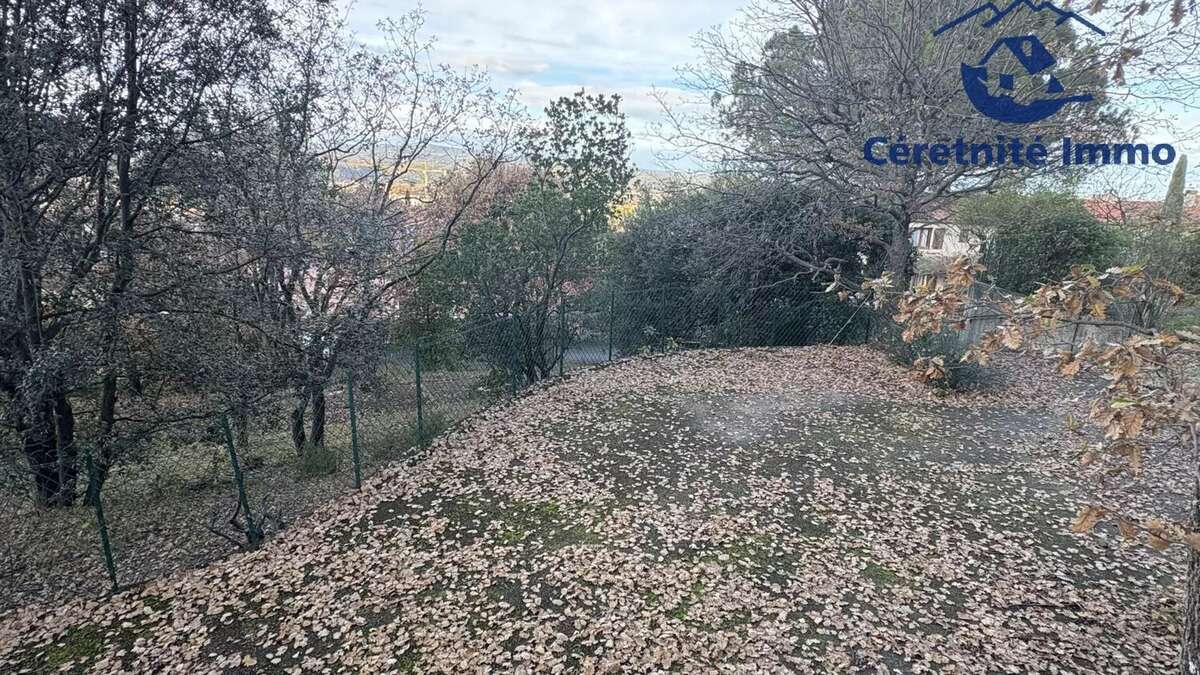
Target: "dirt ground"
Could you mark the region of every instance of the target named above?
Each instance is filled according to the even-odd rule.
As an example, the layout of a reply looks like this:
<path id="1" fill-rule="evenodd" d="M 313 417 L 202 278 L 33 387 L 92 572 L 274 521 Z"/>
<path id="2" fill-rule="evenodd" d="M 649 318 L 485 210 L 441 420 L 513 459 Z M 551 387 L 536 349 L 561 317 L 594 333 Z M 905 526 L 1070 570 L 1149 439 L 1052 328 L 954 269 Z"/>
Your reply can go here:
<path id="1" fill-rule="evenodd" d="M 981 392 L 946 396 L 917 384 L 878 354 L 858 347 L 687 352 L 588 370 L 489 411 L 436 442 L 427 461 L 380 471 L 364 489 L 272 539 L 263 549 L 149 583 L 110 599 L 23 607 L 0 618 L 0 669 L 189 672 L 664 672 L 1161 672 L 1175 663 L 1181 553 L 1127 545 L 1110 528 L 1082 537 L 1067 530 L 1085 490 L 1074 474 L 1081 439 L 1064 432 L 1058 410 L 1086 395 L 1086 385 L 1067 386 L 1035 369 L 1003 377 Z M 1149 476 L 1156 485 L 1170 484 L 1169 468 Z M 1170 489 L 1145 500 L 1178 499 Z"/>

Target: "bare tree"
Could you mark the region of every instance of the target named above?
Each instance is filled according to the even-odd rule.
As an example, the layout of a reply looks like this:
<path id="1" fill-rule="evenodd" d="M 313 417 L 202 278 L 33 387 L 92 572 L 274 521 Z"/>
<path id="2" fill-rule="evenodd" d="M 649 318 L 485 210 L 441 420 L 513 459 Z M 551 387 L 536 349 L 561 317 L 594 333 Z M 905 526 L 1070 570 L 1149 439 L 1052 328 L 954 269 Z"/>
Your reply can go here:
<path id="1" fill-rule="evenodd" d="M 79 447 L 93 448 L 100 479 L 163 428 L 230 412 L 244 444 L 250 415 L 290 392 L 297 445 L 324 442 L 324 387 L 336 368 L 352 360 L 377 334 L 372 329 L 399 309 L 407 284 L 437 255 L 486 180 L 505 160 L 520 117 L 512 95 L 492 92 L 484 73 L 432 65 L 418 12 L 383 26 L 387 46 L 380 51 L 350 43 L 332 7 L 315 0 L 278 14 L 256 0 L 223 4 L 93 0 L 84 3 L 36 0 L 0 4 L 0 114 L 4 122 L 0 137 L 0 387 L 6 428 L 19 438 L 39 503 L 66 506 L 76 498 Z M 433 156 L 472 179 L 452 195 L 439 196 L 437 180 L 417 194 L 405 188 L 421 162 Z M 455 208 L 426 213 L 420 200 L 437 198 Z"/>
<path id="2" fill-rule="evenodd" d="M 0 3 L 0 113 L 4 130 L 0 135 L 0 256 L 4 270 L 0 278 L 0 389 L 6 406 L 4 420 L 19 435 L 40 504 L 65 505 L 74 501 L 78 450 L 76 405 L 94 395 L 87 414 L 95 416 L 93 443 L 102 468 L 114 461 L 121 395 L 139 397 L 137 317 L 153 312 L 157 281 L 143 277 L 163 236 L 181 211 L 163 195 L 175 162 L 209 140 L 198 133 L 197 122 L 219 104 L 218 89 L 251 69 L 270 33 L 269 12 L 261 2 L 236 2 L 215 12 L 204 3 L 166 3 L 149 0 L 69 2 L 35 0 Z"/>
<path id="3" fill-rule="evenodd" d="M 1053 140 L 1069 133 L 1084 137 L 1120 138 L 1124 118 L 1108 108 L 1103 64 L 1092 40 L 1086 40 L 1067 22 L 1056 22 L 1032 12 L 1011 17 L 1022 31 L 1036 32 L 1059 59 L 1072 61 L 1072 76 L 1062 81 L 1068 90 L 1079 88 L 1098 92 L 1093 103 L 1069 106 L 1047 121 L 1026 125 L 996 123 L 975 110 L 964 95 L 960 71 L 961 62 L 993 43 L 995 36 L 979 22 L 968 22 L 935 37 L 933 31 L 964 11 L 961 2 L 900 0 L 768 0 L 751 6 L 735 29 L 709 32 L 699 37 L 706 56 L 701 64 L 685 71 L 686 84 L 708 102 L 707 111 L 688 114 L 688 108 L 668 108 L 667 136 L 681 147 L 731 172 L 749 171 L 794 182 L 852 207 L 868 208 L 889 218 L 886 229 L 864 228 L 862 237 L 886 256 L 887 266 L 899 284 L 908 279 L 911 250 L 908 231 L 913 219 L 952 203 L 958 197 L 1058 169 Z M 869 162 L 864 156 L 870 138 L 909 144 L 1007 144 L 1013 137 L 1047 139 L 1047 160 L 1037 167 L 1026 163 L 936 161 L 928 155 Z M 1034 77 L 1013 93 L 1017 98 L 1046 83 Z M 887 155 L 886 144 L 873 152 Z"/>
<path id="4" fill-rule="evenodd" d="M 369 347 L 398 310 L 415 277 L 438 255 L 490 176 L 505 163 L 519 117 L 513 95 L 494 93 L 482 71 L 459 72 L 431 64 L 430 44 L 421 38 L 422 15 L 416 12 L 381 25 L 385 48 L 377 50 L 349 44 L 331 11 L 316 11 L 293 27 L 294 39 L 284 39 L 269 68 L 246 94 L 244 116 L 271 120 L 255 130 L 255 143 L 233 140 L 222 146 L 221 171 L 232 177 L 223 194 L 213 196 L 204 212 L 212 227 L 225 231 L 243 227 L 239 249 L 229 255 L 245 263 L 243 277 L 257 313 L 270 321 L 267 333 L 247 336 L 245 348 L 272 353 L 279 361 L 280 386 L 294 392 L 290 415 L 293 442 L 298 452 L 307 445 L 325 445 L 325 387 L 337 368 L 368 358 Z M 440 195 L 442 179 L 426 177 L 428 172 L 469 177 L 454 185 L 453 195 Z M 424 205 L 436 199 L 442 208 L 431 210 Z"/>

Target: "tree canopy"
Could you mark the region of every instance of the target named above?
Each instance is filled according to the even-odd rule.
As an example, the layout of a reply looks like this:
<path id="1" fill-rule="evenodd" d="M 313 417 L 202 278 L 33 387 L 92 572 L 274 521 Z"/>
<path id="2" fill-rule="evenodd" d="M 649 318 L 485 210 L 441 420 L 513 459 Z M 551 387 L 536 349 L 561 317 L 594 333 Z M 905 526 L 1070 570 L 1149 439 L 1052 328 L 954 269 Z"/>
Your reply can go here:
<path id="1" fill-rule="evenodd" d="M 1103 268 L 1118 260 L 1118 236 L 1111 227 L 1098 221 L 1078 197 L 1071 194 L 1051 191 L 1017 192 L 1010 191 L 974 197 L 961 203 L 954 216 L 957 225 L 982 240 L 981 260 L 988 270 L 987 279 L 1005 289 L 1023 294 L 1032 293 L 1040 284 L 1062 279 L 1076 264 Z"/>

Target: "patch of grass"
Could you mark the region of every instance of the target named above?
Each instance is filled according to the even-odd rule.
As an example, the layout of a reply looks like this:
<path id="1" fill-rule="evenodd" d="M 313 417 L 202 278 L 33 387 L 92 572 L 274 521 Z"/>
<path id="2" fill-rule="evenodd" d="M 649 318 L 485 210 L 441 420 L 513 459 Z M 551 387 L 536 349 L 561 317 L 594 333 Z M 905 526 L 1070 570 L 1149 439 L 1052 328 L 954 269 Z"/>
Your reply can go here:
<path id="1" fill-rule="evenodd" d="M 500 544 L 508 546 L 514 545 L 524 540 L 529 535 L 526 531 L 519 527 L 515 527 L 504 530 L 500 536 Z"/>
<path id="2" fill-rule="evenodd" d="M 771 558 L 771 545 L 772 541 L 769 535 L 763 534 L 756 534 L 728 545 L 724 550 L 730 557 L 731 561 L 743 560 L 761 565 Z"/>
<path id="3" fill-rule="evenodd" d="M 874 562 L 868 561 L 863 571 L 863 576 L 878 586 L 884 587 L 888 586 L 892 586 L 900 583 L 900 577 L 893 571 L 885 567 Z"/>
<path id="4" fill-rule="evenodd" d="M 753 622 L 753 617 L 751 612 L 746 609 L 737 609 L 722 620 L 719 626 L 711 627 L 715 630 L 728 630 L 742 626 L 746 626 Z"/>
<path id="5" fill-rule="evenodd" d="M 418 673 L 421 669 L 421 659 L 417 654 L 407 653 L 399 656 L 394 666 L 397 672 L 404 673 Z"/>
<path id="6" fill-rule="evenodd" d="M 813 652 L 816 656 L 822 656 L 827 653 L 831 645 L 839 645 L 841 641 L 832 636 L 817 632 L 801 633 L 802 649 Z"/>
<path id="7" fill-rule="evenodd" d="M 298 460 L 298 467 L 302 475 L 309 477 L 317 477 L 331 474 L 337 471 L 339 463 L 339 458 L 336 452 L 328 447 L 306 444 L 300 452 Z"/>
<path id="8" fill-rule="evenodd" d="M 562 547 L 577 544 L 599 544 L 601 540 L 599 535 L 584 525 L 575 525 L 565 529 L 559 530 L 552 539 L 551 544 L 555 547 Z"/>
<path id="9" fill-rule="evenodd" d="M 494 517 L 505 522 L 507 526 L 501 531 L 500 542 L 506 545 L 511 545 L 524 541 L 532 534 L 552 529 L 560 520 L 560 508 L 557 503 L 550 501 L 544 502 L 516 502 L 508 507 L 501 507 L 495 511 Z"/>
<path id="10" fill-rule="evenodd" d="M 437 514 L 447 519 L 447 526 L 435 536 L 442 541 L 471 542 L 485 536 L 503 546 L 531 545 L 543 549 L 555 549 L 575 544 L 599 543 L 600 537 L 586 525 L 590 521 L 586 513 L 570 513 L 554 501 L 507 501 L 504 497 L 489 491 L 483 493 L 449 499 L 424 498 L 435 508 Z M 394 518 L 390 513 L 394 506 L 385 504 L 383 509 L 377 509 L 371 521 L 376 526 Z"/>
<path id="11" fill-rule="evenodd" d="M 576 517 L 564 512 L 560 504 L 550 501 L 544 502 L 518 502 L 510 507 L 498 509 L 494 516 L 508 525 L 500 535 L 501 544 L 512 545 L 535 536 L 546 547 L 555 549 L 575 544 L 590 544 L 599 543 L 599 536 L 585 525 L 576 521 Z"/>
<path id="12" fill-rule="evenodd" d="M 438 436 L 445 432 L 455 421 L 444 413 L 435 411 L 423 414 L 420 433 L 419 434 L 415 418 L 404 422 L 394 421 L 388 431 L 381 433 L 373 433 L 365 443 L 366 452 L 373 458 L 379 461 L 387 461 L 406 458 L 412 449 L 427 446 Z"/>
<path id="13" fill-rule="evenodd" d="M 667 615 L 680 621 L 686 621 L 691 607 L 699 602 L 707 592 L 707 589 L 702 581 L 696 581 L 691 587 L 689 596 L 677 606 L 667 611 Z"/>
<path id="14" fill-rule="evenodd" d="M 68 663 L 79 663 L 98 657 L 103 650 L 105 641 L 101 632 L 96 626 L 81 626 L 70 630 L 60 639 L 47 648 L 45 654 L 45 665 L 47 670 L 55 670 Z"/>
<path id="15" fill-rule="evenodd" d="M 163 613 L 170 609 L 172 603 L 170 601 L 154 595 L 143 597 L 143 602 L 155 612 Z"/>
<path id="16" fill-rule="evenodd" d="M 824 538 L 830 536 L 832 529 L 825 521 L 804 517 L 797 519 L 795 527 L 797 531 L 803 535 L 818 538 Z"/>
<path id="17" fill-rule="evenodd" d="M 429 444 L 432 440 L 446 431 L 453 423 L 452 419 L 446 414 L 439 412 L 431 412 L 423 415 L 421 432 L 419 435 L 414 421 L 411 431 L 412 446 L 424 446 Z"/>
<path id="18" fill-rule="evenodd" d="M 544 502 L 524 503 L 518 503 L 518 510 L 534 514 L 537 518 L 549 520 L 558 518 L 561 512 L 561 508 L 558 503 L 551 501 Z"/>
<path id="19" fill-rule="evenodd" d="M 486 589 L 487 598 L 496 603 L 503 602 L 524 612 L 526 609 L 523 596 L 524 586 L 521 581 L 516 579 L 503 578 L 496 581 Z"/>

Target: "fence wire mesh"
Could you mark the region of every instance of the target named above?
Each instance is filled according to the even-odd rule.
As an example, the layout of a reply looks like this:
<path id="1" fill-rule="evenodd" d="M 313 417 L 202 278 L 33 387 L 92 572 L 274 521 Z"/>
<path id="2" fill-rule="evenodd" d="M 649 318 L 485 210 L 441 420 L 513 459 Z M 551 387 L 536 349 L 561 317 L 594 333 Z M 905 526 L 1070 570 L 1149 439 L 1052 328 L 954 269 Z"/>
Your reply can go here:
<path id="1" fill-rule="evenodd" d="M 869 336 L 871 315 L 806 287 L 790 295 L 775 288 L 759 302 L 681 287 L 627 288 L 617 283 L 600 283 L 566 294 L 555 302 L 490 316 L 454 318 L 417 337 L 392 340 L 366 364 L 336 370 L 299 393 L 287 390 L 243 406 L 223 407 L 123 441 L 104 470 L 87 471 L 92 448 L 79 448 L 74 466 L 32 464 L 15 433 L 0 437 L 5 456 L 0 467 L 0 502 L 8 534 L 3 543 L 4 608 L 127 587 L 184 568 L 200 566 L 265 539 L 305 518 L 390 464 L 413 460 L 439 434 L 497 401 L 518 395 L 527 386 L 625 358 L 692 348 L 790 346 L 826 343 L 861 343 Z M 31 487 L 33 473 L 71 474 L 72 507 L 46 507 Z M 192 399 L 203 400 L 206 392 L 183 392 Z"/>

